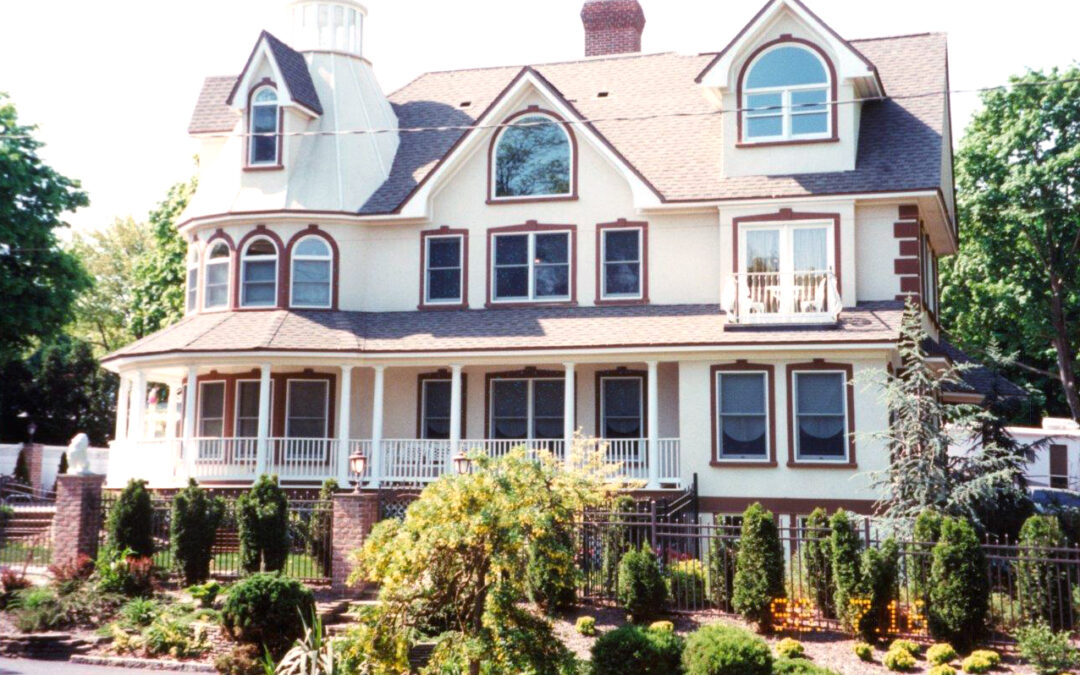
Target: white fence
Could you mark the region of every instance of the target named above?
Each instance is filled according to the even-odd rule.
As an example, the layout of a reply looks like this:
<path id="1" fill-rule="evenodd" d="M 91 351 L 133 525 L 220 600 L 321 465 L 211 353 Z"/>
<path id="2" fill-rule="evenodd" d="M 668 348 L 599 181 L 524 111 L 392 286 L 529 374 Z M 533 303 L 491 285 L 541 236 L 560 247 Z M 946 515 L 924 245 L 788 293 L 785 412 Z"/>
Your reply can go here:
<path id="1" fill-rule="evenodd" d="M 47 445 L 42 447 L 41 487 L 46 490 L 54 490 L 62 455 L 67 452 L 67 446 L 51 446 Z M 13 474 L 19 454 L 23 446 L 22 444 L 0 445 L 0 475 L 9 475 Z M 103 474 L 107 473 L 109 462 L 109 448 L 90 448 L 88 452 L 89 468 L 92 473 Z"/>

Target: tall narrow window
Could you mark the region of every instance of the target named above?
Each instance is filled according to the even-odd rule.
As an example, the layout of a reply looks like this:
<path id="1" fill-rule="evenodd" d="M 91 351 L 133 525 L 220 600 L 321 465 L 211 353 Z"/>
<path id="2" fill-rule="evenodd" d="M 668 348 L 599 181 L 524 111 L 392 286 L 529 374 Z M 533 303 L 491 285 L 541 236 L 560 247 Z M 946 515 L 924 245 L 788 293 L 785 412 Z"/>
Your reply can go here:
<path id="1" fill-rule="evenodd" d="M 212 247 L 207 257 L 205 268 L 204 293 L 204 309 L 220 308 L 227 306 L 229 301 L 230 257 L 230 249 L 224 242 L 219 242 Z"/>
<path id="2" fill-rule="evenodd" d="M 495 439 L 559 439 L 563 438 L 564 402 L 564 381 L 555 379 L 496 379 L 491 382 L 491 437 Z"/>
<path id="3" fill-rule="evenodd" d="M 258 238 L 249 243 L 244 250 L 241 263 L 242 274 L 241 307 L 271 307 L 277 305 L 277 249 L 273 242 L 265 238 Z"/>
<path id="4" fill-rule="evenodd" d="M 325 380 L 288 380 L 288 389 L 286 433 L 287 438 L 326 438 L 328 430 L 329 383 Z"/>
<path id="5" fill-rule="evenodd" d="M 199 259 L 198 252 L 193 243 L 188 257 L 186 297 L 186 310 L 189 314 L 197 309 L 198 297 L 198 271 Z"/>
<path id="6" fill-rule="evenodd" d="M 799 460 L 816 460 L 841 461 L 847 458 L 847 415 L 845 374 L 841 372 L 795 372 L 793 382 L 795 389 L 796 455 Z"/>
<path id="7" fill-rule="evenodd" d="M 234 435 L 238 438 L 254 438 L 258 436 L 258 426 L 261 384 L 258 380 L 239 380 L 237 384 L 236 393 L 235 431 Z"/>
<path id="8" fill-rule="evenodd" d="M 495 145 L 492 193 L 494 199 L 507 199 L 554 196 L 569 196 L 572 191 L 572 159 L 570 138 L 564 126 L 549 116 L 536 114 L 520 117 L 501 132 Z"/>
<path id="9" fill-rule="evenodd" d="M 618 300 L 638 299 L 643 296 L 642 268 L 643 230 L 639 228 L 603 230 L 601 243 L 603 267 L 602 272 L 602 299 Z"/>
<path id="10" fill-rule="evenodd" d="M 279 124 L 280 120 L 277 93 L 273 87 L 266 86 L 257 90 L 251 98 L 249 137 L 249 165 L 254 166 L 273 166 L 279 163 L 278 153 L 280 134 Z"/>
<path id="11" fill-rule="evenodd" d="M 571 295 L 570 232 L 532 232 L 521 234 L 504 234 L 494 235 L 493 276 L 493 301 L 548 301 L 569 300 Z"/>
<path id="12" fill-rule="evenodd" d="M 422 385 L 422 425 L 421 434 L 423 439 L 436 439 L 445 440 L 450 438 L 451 380 L 423 380 Z"/>
<path id="13" fill-rule="evenodd" d="M 824 62 L 814 51 L 801 45 L 781 44 L 765 51 L 755 58 L 748 70 L 743 83 L 743 138 L 756 142 L 824 138 L 830 135 L 831 127 L 829 97 L 831 85 L 829 74 Z"/>
<path id="14" fill-rule="evenodd" d="M 424 299 L 426 304 L 459 304 L 463 302 L 463 260 L 464 238 L 461 234 L 449 236 L 429 236 L 424 238 L 425 279 Z"/>
<path id="15" fill-rule="evenodd" d="M 768 445 L 768 386 L 766 373 L 752 372 L 717 372 L 715 385 L 716 389 L 717 460 L 767 460 L 771 454 Z"/>
<path id="16" fill-rule="evenodd" d="M 332 267 L 334 263 L 331 249 L 325 240 L 315 235 L 303 239 L 294 246 L 291 261 L 291 306 L 301 308 L 330 308 L 332 304 Z"/>
<path id="17" fill-rule="evenodd" d="M 216 381 L 214 382 L 202 382 L 199 386 L 199 436 L 203 438 L 221 438 L 224 434 L 225 388 L 225 382 Z"/>
<path id="18" fill-rule="evenodd" d="M 638 376 L 613 376 L 601 378 L 601 427 L 600 432 L 605 439 L 640 439 L 645 437 L 643 418 L 644 407 L 643 396 L 643 379 Z"/>

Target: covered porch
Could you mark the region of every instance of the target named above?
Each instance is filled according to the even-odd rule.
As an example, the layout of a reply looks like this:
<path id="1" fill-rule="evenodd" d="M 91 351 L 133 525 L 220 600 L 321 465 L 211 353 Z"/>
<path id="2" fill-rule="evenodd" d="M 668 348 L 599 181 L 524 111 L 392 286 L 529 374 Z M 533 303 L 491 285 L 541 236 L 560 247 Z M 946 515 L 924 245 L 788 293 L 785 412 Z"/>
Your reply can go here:
<path id="1" fill-rule="evenodd" d="M 223 486 L 244 486 L 266 472 L 293 486 L 314 485 L 332 477 L 345 487 L 359 478 L 349 472 L 349 455 L 359 452 L 369 457 L 362 485 L 368 488 L 424 485 L 453 470 L 452 457 L 461 451 L 499 457 L 518 447 L 549 452 L 564 462 L 574 460 L 569 450 L 576 436 L 602 446 L 607 460 L 620 465 L 619 479 L 639 483 L 649 490 L 678 489 L 684 485 L 680 464 L 678 364 L 655 361 L 616 363 L 564 362 L 536 365 L 476 363 L 440 364 L 346 362 L 333 365 L 285 359 L 255 365 L 234 362 L 122 370 L 115 440 L 111 454 L 108 485 L 118 488 L 132 478 L 147 479 L 153 488 L 181 487 L 190 478 Z"/>

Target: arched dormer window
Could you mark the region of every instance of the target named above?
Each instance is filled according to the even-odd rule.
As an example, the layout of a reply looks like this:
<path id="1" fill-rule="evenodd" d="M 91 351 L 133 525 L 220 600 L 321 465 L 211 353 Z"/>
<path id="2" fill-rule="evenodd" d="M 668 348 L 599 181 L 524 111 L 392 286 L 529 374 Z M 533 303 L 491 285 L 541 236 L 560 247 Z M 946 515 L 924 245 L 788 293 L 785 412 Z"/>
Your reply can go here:
<path id="1" fill-rule="evenodd" d="M 187 260 L 187 272 L 186 279 L 187 283 L 186 292 L 186 313 L 193 313 L 198 307 L 199 254 L 197 244 L 193 242 L 189 246 L 189 252 Z"/>
<path id="2" fill-rule="evenodd" d="M 268 238 L 260 237 L 252 240 L 243 250 L 241 261 L 241 307 L 273 307 L 277 305 L 278 250 L 273 241 Z"/>
<path id="3" fill-rule="evenodd" d="M 272 86 L 266 85 L 255 90 L 251 98 L 249 117 L 249 153 L 248 162 L 250 166 L 276 166 L 280 164 L 279 152 L 280 148 L 280 118 L 277 92 Z"/>
<path id="4" fill-rule="evenodd" d="M 292 249 L 291 262 L 291 306 L 299 308 L 330 308 L 332 304 L 332 288 L 333 254 L 328 242 L 319 236 L 309 236 L 300 240 Z"/>
<path id="5" fill-rule="evenodd" d="M 527 112 L 516 118 L 500 131 L 494 144 L 491 195 L 494 200 L 560 197 L 572 197 L 574 190 L 574 164 L 572 139 L 564 125 L 551 115 L 538 112 Z"/>
<path id="6" fill-rule="evenodd" d="M 229 298 L 230 263 L 230 250 L 228 245 L 223 242 L 218 242 L 212 246 L 206 258 L 203 300 L 204 309 L 222 308 L 228 306 Z"/>
<path id="7" fill-rule="evenodd" d="M 797 42 L 786 41 L 765 49 L 753 58 L 746 69 L 744 79 L 741 84 L 743 113 L 742 124 L 742 140 L 749 142 L 829 139 L 832 134 L 830 95 L 833 85 L 827 63 L 814 49 Z"/>

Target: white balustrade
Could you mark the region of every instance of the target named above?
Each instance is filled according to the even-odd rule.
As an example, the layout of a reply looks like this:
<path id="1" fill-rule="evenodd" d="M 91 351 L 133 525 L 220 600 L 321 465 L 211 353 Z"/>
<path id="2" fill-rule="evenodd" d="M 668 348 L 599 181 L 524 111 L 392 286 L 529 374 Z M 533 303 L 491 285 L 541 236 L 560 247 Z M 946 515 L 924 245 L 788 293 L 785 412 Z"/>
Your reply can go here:
<path id="1" fill-rule="evenodd" d="M 281 481 L 321 481 L 331 477 L 336 477 L 339 458 L 339 441 L 334 439 L 271 438 L 268 442 L 267 473 L 278 476 Z"/>
<path id="2" fill-rule="evenodd" d="M 789 272 L 760 272 L 731 274 L 725 285 L 722 294 L 722 307 L 732 322 L 748 324 L 804 324 L 836 322 L 842 309 L 842 303 L 836 276 L 832 271 L 810 271 Z"/>
<path id="3" fill-rule="evenodd" d="M 382 444 L 383 461 L 382 465 L 383 473 L 381 481 L 395 483 L 427 483 L 436 480 L 447 468 L 450 451 L 450 440 L 383 439 Z"/>

